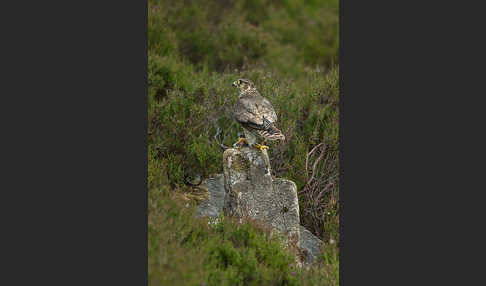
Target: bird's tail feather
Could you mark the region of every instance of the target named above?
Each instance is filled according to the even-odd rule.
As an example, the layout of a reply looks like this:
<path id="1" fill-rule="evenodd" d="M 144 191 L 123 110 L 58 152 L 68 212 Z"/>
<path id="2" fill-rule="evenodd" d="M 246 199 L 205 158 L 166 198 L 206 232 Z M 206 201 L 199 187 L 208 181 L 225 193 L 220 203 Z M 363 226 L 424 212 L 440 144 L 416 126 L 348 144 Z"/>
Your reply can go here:
<path id="1" fill-rule="evenodd" d="M 272 125 L 267 128 L 268 129 L 260 130 L 256 130 L 257 133 L 261 136 L 267 140 L 285 140 L 285 135 L 277 128 L 273 125 Z"/>

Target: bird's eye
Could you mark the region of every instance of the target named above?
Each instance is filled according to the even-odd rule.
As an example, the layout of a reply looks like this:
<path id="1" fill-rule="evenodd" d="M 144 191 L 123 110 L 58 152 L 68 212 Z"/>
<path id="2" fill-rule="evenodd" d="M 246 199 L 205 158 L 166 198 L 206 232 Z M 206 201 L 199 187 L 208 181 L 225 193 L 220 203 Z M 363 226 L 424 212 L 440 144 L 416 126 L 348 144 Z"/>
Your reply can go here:
<path id="1" fill-rule="evenodd" d="M 238 84 L 242 84 L 242 80 L 238 80 Z"/>

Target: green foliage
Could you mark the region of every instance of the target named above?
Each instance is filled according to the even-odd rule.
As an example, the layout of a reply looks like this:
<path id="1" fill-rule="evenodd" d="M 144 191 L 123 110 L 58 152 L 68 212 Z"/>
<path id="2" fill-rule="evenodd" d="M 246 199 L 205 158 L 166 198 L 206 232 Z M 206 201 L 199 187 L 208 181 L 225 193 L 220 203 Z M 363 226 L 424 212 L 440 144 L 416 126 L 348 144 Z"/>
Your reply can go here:
<path id="1" fill-rule="evenodd" d="M 229 285 L 337 285 L 339 266 L 339 192 L 338 159 L 339 135 L 338 0 L 274 1 L 273 0 L 195 1 L 149 0 L 148 47 L 148 175 L 149 201 L 149 285 Z M 183 206 L 199 195 L 186 185 L 187 180 L 198 176 L 205 178 L 212 174 L 222 172 L 222 146 L 232 147 L 242 130 L 231 114 L 238 94 L 231 84 L 236 78 L 249 78 L 255 83 L 260 93 L 271 101 L 278 115 L 278 126 L 286 136 L 285 142 L 266 142 L 274 175 L 293 180 L 298 186 L 301 223 L 324 241 L 325 245 L 317 268 L 307 271 L 292 268 L 296 254 L 283 248 L 277 237 L 270 238 L 267 232 L 253 222 L 238 224 L 220 217 L 219 223 L 209 223 L 194 219 L 191 211 Z M 321 176 L 310 183 L 314 161 Z M 326 147 L 308 157 L 309 152 L 321 144 Z"/>
<path id="2" fill-rule="evenodd" d="M 291 1 L 251 0 L 220 1 L 198 0 L 175 1 L 163 0 L 150 0 L 149 5 L 149 23 L 148 32 L 150 52 L 163 56 L 181 56 L 199 67 L 207 66 L 210 70 L 221 71 L 227 69 L 241 68 L 248 64 L 264 62 L 284 73 L 297 75 L 295 67 L 313 66 L 330 66 L 338 63 L 339 38 L 338 23 L 338 13 L 339 5 L 337 0 Z"/>
<path id="3" fill-rule="evenodd" d="M 162 192 L 154 190 L 149 190 L 149 220 L 148 224 L 149 238 L 149 285 L 311 285 L 315 281 L 320 285 L 335 285 L 338 273 L 337 249 L 328 247 L 324 249 L 320 262 L 329 266 L 308 270 L 300 269 L 295 266 L 295 254 L 282 246 L 285 244 L 279 235 L 269 235 L 269 230 L 262 228 L 257 222 L 249 221 L 239 224 L 221 216 L 218 220 L 198 219 L 193 218 L 194 208 L 185 208 L 184 203 L 176 193 Z"/>

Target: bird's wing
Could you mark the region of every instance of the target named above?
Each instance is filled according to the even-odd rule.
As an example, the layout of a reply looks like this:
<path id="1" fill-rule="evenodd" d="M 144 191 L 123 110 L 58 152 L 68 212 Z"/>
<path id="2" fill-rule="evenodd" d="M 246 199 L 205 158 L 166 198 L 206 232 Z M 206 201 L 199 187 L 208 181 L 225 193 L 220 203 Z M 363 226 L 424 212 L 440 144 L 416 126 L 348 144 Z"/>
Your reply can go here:
<path id="1" fill-rule="evenodd" d="M 262 107 L 261 107 L 263 111 L 262 112 L 264 113 L 264 117 L 267 122 L 264 123 L 273 124 L 276 122 L 277 122 L 277 116 L 275 111 L 272 105 L 267 99 L 262 97 Z"/>
<path id="2" fill-rule="evenodd" d="M 260 96 L 254 96 L 250 97 L 242 97 L 238 99 L 235 105 L 235 116 L 236 120 L 242 124 L 251 128 L 258 129 L 267 129 L 277 121 L 277 117 L 274 109 L 270 102 L 266 99 Z"/>

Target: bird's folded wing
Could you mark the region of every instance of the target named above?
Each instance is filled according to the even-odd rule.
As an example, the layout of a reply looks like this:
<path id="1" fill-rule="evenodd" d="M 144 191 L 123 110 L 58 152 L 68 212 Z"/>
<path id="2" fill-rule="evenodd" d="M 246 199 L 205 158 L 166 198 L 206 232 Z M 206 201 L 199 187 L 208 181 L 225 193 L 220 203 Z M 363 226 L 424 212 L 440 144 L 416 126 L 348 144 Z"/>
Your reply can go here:
<path id="1" fill-rule="evenodd" d="M 237 121 L 244 125 L 251 128 L 258 129 L 267 129 L 277 121 L 277 117 L 275 111 L 273 107 L 269 101 L 261 97 L 257 99 L 240 99 L 236 102 L 235 109 L 235 117 Z"/>

